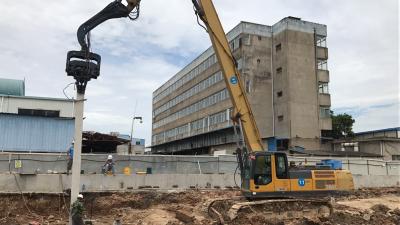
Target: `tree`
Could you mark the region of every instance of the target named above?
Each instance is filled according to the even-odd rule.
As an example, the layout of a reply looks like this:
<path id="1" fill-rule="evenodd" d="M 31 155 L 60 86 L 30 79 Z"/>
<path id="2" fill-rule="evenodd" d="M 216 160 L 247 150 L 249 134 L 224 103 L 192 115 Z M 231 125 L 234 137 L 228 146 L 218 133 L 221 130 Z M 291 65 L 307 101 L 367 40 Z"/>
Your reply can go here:
<path id="1" fill-rule="evenodd" d="M 346 113 L 335 115 L 332 110 L 331 112 L 332 122 L 332 134 L 333 138 L 337 139 L 347 137 L 353 137 L 354 135 L 352 128 L 355 121 L 352 116 Z"/>

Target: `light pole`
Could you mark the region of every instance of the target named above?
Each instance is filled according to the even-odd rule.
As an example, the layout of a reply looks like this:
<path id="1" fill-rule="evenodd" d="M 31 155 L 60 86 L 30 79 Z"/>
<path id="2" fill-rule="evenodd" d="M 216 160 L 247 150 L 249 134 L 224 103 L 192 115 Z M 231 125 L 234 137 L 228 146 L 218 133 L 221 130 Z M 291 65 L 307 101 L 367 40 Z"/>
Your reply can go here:
<path id="1" fill-rule="evenodd" d="M 134 122 L 135 120 L 139 120 L 141 124 L 143 122 L 143 118 L 140 116 L 135 116 L 132 118 L 131 131 L 130 135 L 129 150 L 129 154 L 132 154 L 132 146 L 133 132 Z"/>

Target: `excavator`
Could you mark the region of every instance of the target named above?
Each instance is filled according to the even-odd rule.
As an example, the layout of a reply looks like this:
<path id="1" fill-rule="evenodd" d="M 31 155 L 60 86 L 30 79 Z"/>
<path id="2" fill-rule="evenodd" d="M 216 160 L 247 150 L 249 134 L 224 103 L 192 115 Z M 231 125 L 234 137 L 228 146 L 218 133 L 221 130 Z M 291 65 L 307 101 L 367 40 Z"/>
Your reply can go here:
<path id="1" fill-rule="evenodd" d="M 234 107 L 233 120 L 235 132 L 238 137 L 236 154 L 241 180 L 240 188 L 244 198 L 236 199 L 217 199 L 209 203 L 209 212 L 224 220 L 216 209 L 218 204 L 230 205 L 229 215 L 230 219 L 234 219 L 238 212 L 245 208 L 267 205 L 273 209 L 279 208 L 282 202 L 286 202 L 290 205 L 301 202 L 308 207 L 314 204 L 316 212 L 320 210 L 319 206 L 330 205 L 328 197 L 337 194 L 347 193 L 354 190 L 352 174 L 348 171 L 325 168 L 295 168 L 289 167 L 288 158 L 285 152 L 266 151 L 262 142 L 252 110 L 242 84 L 240 74 L 237 68 L 237 64 L 230 47 L 212 0 L 192 0 L 197 21 L 208 33 L 224 77 L 225 83 Z M 79 91 L 84 92 L 87 82 L 91 79 L 96 79 L 100 73 L 100 65 L 101 57 L 94 53 L 90 52 L 90 31 L 100 24 L 110 19 L 127 17 L 134 21 L 139 17 L 140 9 L 140 0 L 126 0 L 126 4 L 122 4 L 122 0 L 115 0 L 97 14 L 80 26 L 77 33 L 78 41 L 81 46 L 81 51 L 68 51 L 66 70 L 67 74 L 74 77 Z M 288 215 L 290 210 L 286 209 Z"/>

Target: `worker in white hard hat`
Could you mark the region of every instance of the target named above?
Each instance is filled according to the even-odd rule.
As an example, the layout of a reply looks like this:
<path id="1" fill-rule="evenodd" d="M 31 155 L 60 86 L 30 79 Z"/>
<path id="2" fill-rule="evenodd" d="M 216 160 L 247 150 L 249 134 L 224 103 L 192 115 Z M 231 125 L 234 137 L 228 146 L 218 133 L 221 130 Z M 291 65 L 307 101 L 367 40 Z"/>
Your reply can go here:
<path id="1" fill-rule="evenodd" d="M 102 166 L 102 170 L 103 174 L 108 175 L 110 174 L 115 175 L 115 164 L 113 160 L 113 156 L 112 155 L 108 155 L 107 159 L 103 167 Z"/>
<path id="2" fill-rule="evenodd" d="M 72 221 L 72 225 L 84 225 L 83 216 L 83 214 L 85 210 L 83 203 L 83 195 L 81 194 L 80 193 L 77 197 L 77 199 L 73 204 L 71 208 Z"/>

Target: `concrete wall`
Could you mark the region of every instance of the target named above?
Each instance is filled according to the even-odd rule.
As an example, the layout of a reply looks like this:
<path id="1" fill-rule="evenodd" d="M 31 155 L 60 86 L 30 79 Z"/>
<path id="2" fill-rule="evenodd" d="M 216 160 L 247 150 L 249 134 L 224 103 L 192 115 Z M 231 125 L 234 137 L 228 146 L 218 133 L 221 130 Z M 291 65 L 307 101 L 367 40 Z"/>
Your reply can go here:
<path id="1" fill-rule="evenodd" d="M 110 176 L 98 175 L 81 175 L 81 192 L 100 192 L 133 191 L 145 188 L 150 188 L 156 190 L 173 190 L 192 189 L 196 188 L 203 189 L 230 189 L 236 187 L 233 174 L 152 174 L 148 175 L 133 175 L 129 176 L 123 175 Z M 60 193 L 70 188 L 70 182 L 71 176 L 56 174 L 28 175 L 7 174 L 0 174 L 0 193 Z M 395 186 L 400 187 L 400 181 L 399 176 L 382 176 L 376 175 L 372 176 L 356 175 L 354 178 L 355 188 L 372 187 L 391 187 Z M 236 175 L 236 182 L 240 182 L 240 177 Z"/>
<path id="2" fill-rule="evenodd" d="M 154 174 L 150 175 L 133 175 L 129 176 L 123 175 L 110 176 L 98 175 L 81 175 L 81 192 L 96 192 L 119 191 L 139 190 L 143 188 L 151 188 L 163 190 L 177 189 L 206 188 L 231 188 L 235 187 L 233 176 L 232 174 L 228 175 L 216 174 L 211 175 L 189 174 Z M 60 193 L 70 188 L 70 182 L 71 176 L 58 174 L 36 175 L 1 174 L 0 177 L 0 193 L 17 193 L 21 191 L 25 193 Z M 239 176 L 236 181 L 240 181 Z"/>
<path id="3" fill-rule="evenodd" d="M 208 156 L 153 156 L 137 156 L 115 155 L 114 157 L 116 164 L 116 173 L 122 174 L 125 167 L 129 167 L 133 173 L 140 172 L 145 172 L 150 167 L 153 174 L 233 174 L 237 166 L 236 157 L 232 155 Z M 0 153 L 0 173 L 5 173 L 12 172 L 26 174 L 65 173 L 67 164 L 66 158 L 66 154 L 14 154 Z M 400 176 L 400 161 L 385 161 L 372 159 L 350 158 L 335 158 L 342 161 L 344 169 L 350 170 L 353 174 L 362 175 L 395 175 Z M 107 155 L 84 154 L 82 157 L 82 169 L 85 174 L 97 174 L 101 173 L 101 168 L 106 160 Z M 290 156 L 288 161 L 294 161 L 298 164 L 307 165 L 314 165 L 322 159 L 326 159 L 329 157 L 296 157 Z M 20 160 L 22 164 L 22 168 L 15 168 L 15 162 Z"/>
<path id="4" fill-rule="evenodd" d="M 400 176 L 398 175 L 391 175 L 387 176 L 377 175 L 371 175 L 367 176 L 363 175 L 354 175 L 353 177 L 356 189 L 363 188 L 368 188 L 389 187 L 400 187 Z"/>

